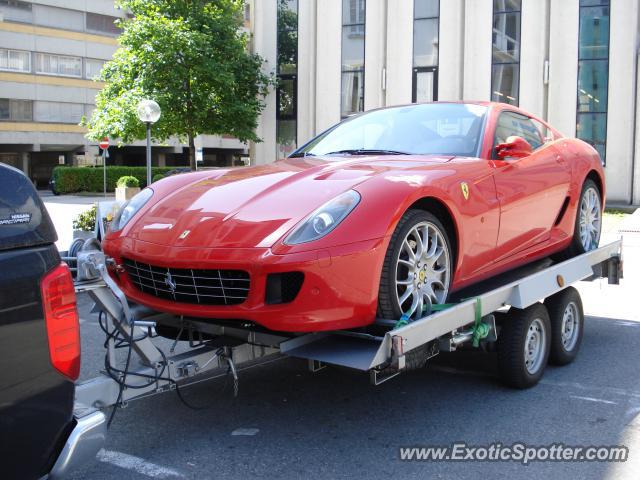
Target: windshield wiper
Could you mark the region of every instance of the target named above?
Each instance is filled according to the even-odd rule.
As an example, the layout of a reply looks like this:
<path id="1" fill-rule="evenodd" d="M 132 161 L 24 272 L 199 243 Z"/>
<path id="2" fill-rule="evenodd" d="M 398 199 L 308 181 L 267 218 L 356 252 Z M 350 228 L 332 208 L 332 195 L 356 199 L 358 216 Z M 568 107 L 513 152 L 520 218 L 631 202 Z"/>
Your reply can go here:
<path id="1" fill-rule="evenodd" d="M 351 155 L 368 155 L 372 154 L 377 155 L 410 155 L 410 153 L 400 151 L 381 149 L 345 149 L 343 150 L 335 151 L 323 154 L 324 155 L 336 155 L 340 154 Z"/>
<path id="2" fill-rule="evenodd" d="M 289 155 L 288 159 L 289 158 L 297 158 L 312 157 L 316 156 L 315 154 L 308 152 L 300 152 Z"/>

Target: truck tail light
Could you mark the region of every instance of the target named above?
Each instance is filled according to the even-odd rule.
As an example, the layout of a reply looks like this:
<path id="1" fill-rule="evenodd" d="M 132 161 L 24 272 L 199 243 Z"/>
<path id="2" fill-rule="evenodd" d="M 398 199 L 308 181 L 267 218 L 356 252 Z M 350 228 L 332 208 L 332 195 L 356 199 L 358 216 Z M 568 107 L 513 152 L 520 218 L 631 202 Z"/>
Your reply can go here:
<path id="1" fill-rule="evenodd" d="M 74 285 L 69 268 L 65 263 L 61 263 L 42 278 L 41 283 L 41 291 L 49 346 L 50 358 L 53 367 L 67 377 L 74 381 L 78 378 L 80 369 L 80 347 L 79 322 Z"/>

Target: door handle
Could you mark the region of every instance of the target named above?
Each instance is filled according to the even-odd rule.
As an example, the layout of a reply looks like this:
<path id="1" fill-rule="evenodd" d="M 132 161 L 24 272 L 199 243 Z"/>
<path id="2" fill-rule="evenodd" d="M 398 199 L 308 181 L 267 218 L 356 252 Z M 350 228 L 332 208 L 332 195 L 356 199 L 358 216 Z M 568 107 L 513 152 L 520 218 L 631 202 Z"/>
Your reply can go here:
<path id="1" fill-rule="evenodd" d="M 556 158 L 556 162 L 560 164 L 564 164 L 565 162 L 564 157 L 560 155 L 557 155 Z"/>

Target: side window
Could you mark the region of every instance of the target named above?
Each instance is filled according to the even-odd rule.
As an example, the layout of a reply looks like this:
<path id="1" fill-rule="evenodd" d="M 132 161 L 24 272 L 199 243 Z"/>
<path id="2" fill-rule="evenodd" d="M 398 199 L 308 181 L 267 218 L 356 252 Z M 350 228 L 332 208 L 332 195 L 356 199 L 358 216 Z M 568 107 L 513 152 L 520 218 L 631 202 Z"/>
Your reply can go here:
<path id="1" fill-rule="evenodd" d="M 534 125 L 538 131 L 543 143 L 544 144 L 548 143 L 554 140 L 554 135 L 552 131 L 544 124 L 532 118 L 531 121 Z"/>
<path id="2" fill-rule="evenodd" d="M 494 149 L 497 144 L 503 143 L 511 136 L 520 136 L 529 142 L 533 150 L 540 148 L 545 142 L 541 129 L 543 127 L 546 129 L 541 123 L 539 127 L 535 125 L 534 120 L 518 113 L 505 111 L 500 114 L 496 128 L 494 143 Z"/>

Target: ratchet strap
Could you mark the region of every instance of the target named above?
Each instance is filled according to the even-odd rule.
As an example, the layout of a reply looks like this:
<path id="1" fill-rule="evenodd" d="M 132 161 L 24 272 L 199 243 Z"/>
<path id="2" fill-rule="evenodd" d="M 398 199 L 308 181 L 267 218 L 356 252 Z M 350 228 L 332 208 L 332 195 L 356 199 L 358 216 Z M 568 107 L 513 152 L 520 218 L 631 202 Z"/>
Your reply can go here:
<path id="1" fill-rule="evenodd" d="M 405 326 L 411 323 L 411 317 L 405 312 L 396 323 L 393 329 L 397 329 Z M 427 314 L 429 315 L 432 313 L 438 312 L 452 307 L 458 304 L 450 303 L 445 303 L 443 304 L 439 304 L 431 305 L 431 311 Z"/>
<path id="2" fill-rule="evenodd" d="M 475 297 L 475 321 L 471 331 L 473 332 L 472 343 L 473 347 L 478 348 L 480 340 L 486 338 L 490 332 L 490 328 L 488 324 L 482 322 L 482 305 L 480 297 Z"/>
<path id="3" fill-rule="evenodd" d="M 487 337 L 490 332 L 490 326 L 482 321 L 482 303 L 480 297 L 475 297 L 475 303 L 474 308 L 475 318 L 473 326 L 471 327 L 472 331 L 472 343 L 473 347 L 477 348 L 481 340 Z M 394 330 L 405 326 L 412 322 L 410 318 L 405 312 L 396 323 L 394 326 Z M 440 304 L 432 305 L 430 314 L 431 313 L 442 311 L 457 305 L 453 303 Z M 468 300 L 467 298 L 462 301 Z"/>

